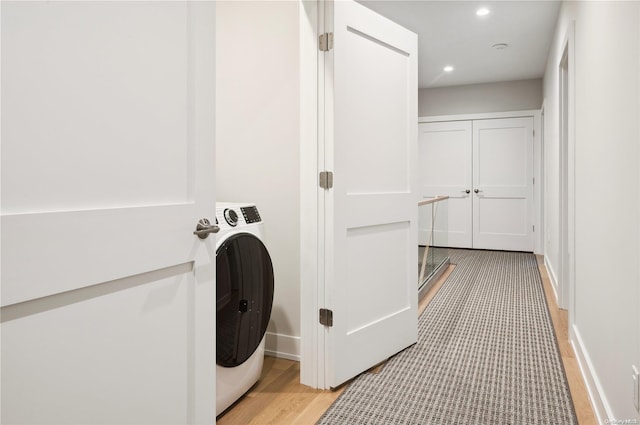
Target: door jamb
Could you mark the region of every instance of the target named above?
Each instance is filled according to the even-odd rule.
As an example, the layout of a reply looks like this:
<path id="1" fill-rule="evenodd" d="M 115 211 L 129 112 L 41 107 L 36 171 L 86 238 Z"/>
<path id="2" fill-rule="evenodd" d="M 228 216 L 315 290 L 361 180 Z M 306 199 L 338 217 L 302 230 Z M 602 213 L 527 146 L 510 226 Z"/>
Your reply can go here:
<path id="1" fill-rule="evenodd" d="M 319 245 L 324 241 L 321 237 L 322 206 L 323 194 L 319 189 L 318 182 L 319 162 L 324 156 L 320 155 L 324 115 L 319 105 L 324 81 L 324 65 L 323 58 L 318 49 L 318 37 L 323 26 L 324 6 L 323 2 L 318 0 L 299 0 L 300 40 L 300 112 L 301 116 L 300 129 L 300 220 L 300 321 L 301 325 L 300 358 L 300 383 L 315 388 L 326 388 L 325 369 L 325 348 L 324 331 L 318 322 L 318 311 L 324 299 L 324 286 L 320 275 L 323 271 L 320 265 L 323 261 L 323 250 Z"/>
<path id="2" fill-rule="evenodd" d="M 560 189 L 559 211 L 560 217 L 559 251 L 560 261 L 560 271 L 559 306 L 569 310 L 569 338 L 573 340 L 573 326 L 575 315 L 575 178 L 575 48 L 575 22 L 570 22 L 561 49 L 561 54 L 557 66 L 559 78 L 559 109 Z M 562 100 L 563 84 L 565 84 L 567 105 L 566 117 L 563 117 Z M 563 70 L 566 66 L 566 78 L 569 81 L 563 82 Z M 563 134 L 566 128 L 566 136 Z"/>

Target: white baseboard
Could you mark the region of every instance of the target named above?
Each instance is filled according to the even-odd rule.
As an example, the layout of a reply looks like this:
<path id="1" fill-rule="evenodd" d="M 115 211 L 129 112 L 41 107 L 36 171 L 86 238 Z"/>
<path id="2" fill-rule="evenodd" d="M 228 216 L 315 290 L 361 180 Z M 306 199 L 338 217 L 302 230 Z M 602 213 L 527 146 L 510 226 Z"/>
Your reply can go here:
<path id="1" fill-rule="evenodd" d="M 296 336 L 292 336 L 267 332 L 265 336 L 265 354 L 270 356 L 292 360 L 296 361 L 300 361 L 300 346 L 301 338 Z"/>
<path id="2" fill-rule="evenodd" d="M 548 262 L 548 258 L 546 255 L 544 258 L 544 264 L 550 279 L 551 286 L 553 291 L 556 303 L 556 305 L 559 305 L 558 286 L 558 280 L 554 270 L 550 263 Z"/>
<path id="3" fill-rule="evenodd" d="M 571 330 L 570 340 L 588 392 L 597 422 L 603 424 L 608 423 L 608 420 L 614 417 L 610 406 L 606 399 L 604 391 L 601 385 L 578 329 L 575 324 Z"/>

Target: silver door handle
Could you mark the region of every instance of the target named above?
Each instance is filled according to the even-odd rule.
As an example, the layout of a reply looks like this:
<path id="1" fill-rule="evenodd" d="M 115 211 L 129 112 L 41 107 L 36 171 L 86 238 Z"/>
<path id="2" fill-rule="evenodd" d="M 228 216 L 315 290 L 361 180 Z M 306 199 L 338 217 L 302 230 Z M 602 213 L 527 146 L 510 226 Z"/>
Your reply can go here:
<path id="1" fill-rule="evenodd" d="M 470 192 L 470 190 L 468 189 L 461 191 L 467 194 L 471 193 Z"/>
<path id="2" fill-rule="evenodd" d="M 482 192 L 482 190 L 476 189 L 474 189 L 474 193 L 479 194 L 477 193 Z"/>
<path id="3" fill-rule="evenodd" d="M 196 229 L 193 234 L 198 236 L 201 239 L 206 239 L 210 233 L 217 233 L 221 228 L 217 225 L 212 225 L 206 217 L 198 221 Z"/>

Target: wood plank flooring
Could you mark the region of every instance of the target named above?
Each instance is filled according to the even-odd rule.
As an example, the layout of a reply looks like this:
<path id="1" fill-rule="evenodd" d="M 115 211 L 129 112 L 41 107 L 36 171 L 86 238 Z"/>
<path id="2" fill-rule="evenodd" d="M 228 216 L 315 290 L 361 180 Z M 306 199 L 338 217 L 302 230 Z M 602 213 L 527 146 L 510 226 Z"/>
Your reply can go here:
<path id="1" fill-rule="evenodd" d="M 591 401 L 589 396 L 573 349 L 569 341 L 568 330 L 568 311 L 559 309 L 556 302 L 555 297 L 546 268 L 541 262 L 539 257 L 539 268 L 548 305 L 554 328 L 572 397 L 579 425 L 597 425 L 598 423 L 593 411 Z"/>
<path id="2" fill-rule="evenodd" d="M 299 383 L 299 362 L 271 357 L 266 357 L 261 378 L 251 391 L 218 418 L 217 423 L 221 425 L 313 425 L 346 387 L 344 386 L 335 391 L 315 390 Z M 539 262 L 543 284 L 566 372 L 578 420 L 580 425 L 593 425 L 597 424 L 580 370 L 572 348 L 568 340 L 568 322 L 566 310 L 559 310 L 555 301 L 549 278 L 545 266 Z M 439 280 L 419 303 L 419 312 L 422 312 L 454 268 L 452 264 Z"/>

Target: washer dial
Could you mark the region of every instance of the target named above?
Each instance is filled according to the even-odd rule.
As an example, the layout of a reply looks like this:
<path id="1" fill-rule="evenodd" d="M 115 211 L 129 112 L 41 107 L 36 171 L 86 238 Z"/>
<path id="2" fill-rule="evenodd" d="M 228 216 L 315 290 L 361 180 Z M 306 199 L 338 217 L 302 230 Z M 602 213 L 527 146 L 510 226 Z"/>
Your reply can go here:
<path id="1" fill-rule="evenodd" d="M 224 217 L 226 221 L 229 225 L 233 227 L 237 226 L 238 222 L 238 216 L 236 212 L 234 210 L 230 209 L 225 209 L 224 212 Z"/>

